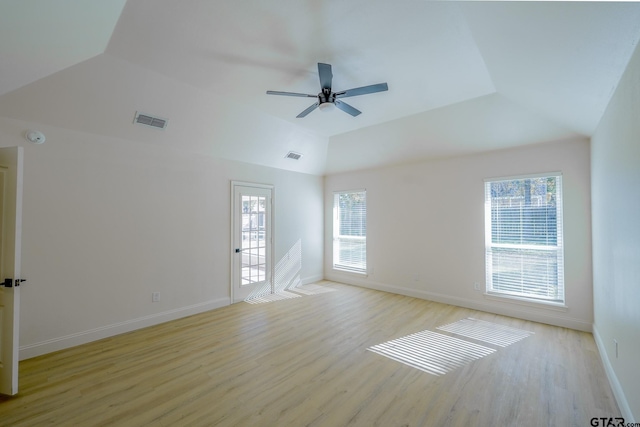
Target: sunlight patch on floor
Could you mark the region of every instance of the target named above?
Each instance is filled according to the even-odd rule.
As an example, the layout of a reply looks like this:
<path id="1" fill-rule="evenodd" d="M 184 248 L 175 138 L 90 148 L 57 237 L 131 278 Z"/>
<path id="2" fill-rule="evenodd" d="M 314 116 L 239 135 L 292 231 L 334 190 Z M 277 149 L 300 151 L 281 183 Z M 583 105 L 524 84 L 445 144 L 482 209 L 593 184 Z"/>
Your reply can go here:
<path id="1" fill-rule="evenodd" d="M 427 330 L 416 333 L 367 348 L 368 350 L 412 367 L 437 376 L 442 375 L 495 352 L 496 350 L 463 340 Z"/>
<path id="2" fill-rule="evenodd" d="M 250 304 L 257 304 L 266 303 L 296 298 L 321 294 L 336 291 L 332 288 L 313 284 L 301 285 L 276 292 L 272 294 L 265 294 L 253 296 L 244 301 Z"/>
<path id="3" fill-rule="evenodd" d="M 324 286 L 313 284 L 307 284 L 309 285 L 304 285 L 289 289 L 292 290 L 291 291 L 305 295 L 314 295 L 336 291 L 336 289 Z"/>
<path id="4" fill-rule="evenodd" d="M 435 328 L 437 329 L 498 346 L 502 347 L 506 347 L 512 344 L 530 336 L 535 333 L 473 318 L 466 318 L 452 323 Z"/>
<path id="5" fill-rule="evenodd" d="M 244 301 L 250 304 L 257 304 L 266 303 L 283 300 L 295 298 L 300 298 L 301 295 L 286 291 L 281 291 L 281 292 L 259 296 L 254 297 L 249 299 L 249 298 Z"/>

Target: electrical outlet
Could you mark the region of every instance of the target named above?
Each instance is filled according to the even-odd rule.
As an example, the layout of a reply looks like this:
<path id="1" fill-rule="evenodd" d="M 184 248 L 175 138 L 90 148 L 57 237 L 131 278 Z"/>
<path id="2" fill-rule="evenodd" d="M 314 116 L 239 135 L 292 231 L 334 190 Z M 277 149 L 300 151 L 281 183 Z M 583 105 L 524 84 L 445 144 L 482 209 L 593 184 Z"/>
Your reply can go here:
<path id="1" fill-rule="evenodd" d="M 474 284 L 474 288 L 476 291 L 480 291 L 481 290 L 480 285 L 481 284 L 477 282 L 475 283 Z"/>
<path id="2" fill-rule="evenodd" d="M 153 292 L 152 295 L 152 302 L 159 302 L 160 300 L 160 293 L 158 292 Z"/>

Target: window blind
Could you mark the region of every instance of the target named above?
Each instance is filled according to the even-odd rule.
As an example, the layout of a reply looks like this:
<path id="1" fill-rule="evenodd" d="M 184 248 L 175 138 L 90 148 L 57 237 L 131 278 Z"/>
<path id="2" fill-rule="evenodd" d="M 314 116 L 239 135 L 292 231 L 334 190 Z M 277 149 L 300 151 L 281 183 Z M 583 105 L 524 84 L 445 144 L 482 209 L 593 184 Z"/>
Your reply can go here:
<path id="1" fill-rule="evenodd" d="M 360 191 L 338 192 L 334 193 L 333 249 L 333 268 L 341 270 L 363 273 L 366 273 L 366 191 Z"/>
<path id="2" fill-rule="evenodd" d="M 563 242 L 562 209 L 562 183 L 560 175 L 489 181 L 485 182 L 486 258 L 487 290 L 491 292 L 556 302 L 564 302 Z"/>

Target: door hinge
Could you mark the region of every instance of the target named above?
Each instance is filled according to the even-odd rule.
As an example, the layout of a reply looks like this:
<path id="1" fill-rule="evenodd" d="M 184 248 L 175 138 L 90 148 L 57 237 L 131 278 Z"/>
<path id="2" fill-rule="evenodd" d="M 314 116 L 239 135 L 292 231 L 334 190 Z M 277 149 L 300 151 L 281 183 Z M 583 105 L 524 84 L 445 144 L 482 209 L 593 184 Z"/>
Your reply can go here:
<path id="1" fill-rule="evenodd" d="M 10 288 L 15 286 L 16 287 L 20 286 L 20 283 L 26 281 L 26 279 L 17 279 L 5 278 L 3 282 L 0 285 L 5 287 Z"/>

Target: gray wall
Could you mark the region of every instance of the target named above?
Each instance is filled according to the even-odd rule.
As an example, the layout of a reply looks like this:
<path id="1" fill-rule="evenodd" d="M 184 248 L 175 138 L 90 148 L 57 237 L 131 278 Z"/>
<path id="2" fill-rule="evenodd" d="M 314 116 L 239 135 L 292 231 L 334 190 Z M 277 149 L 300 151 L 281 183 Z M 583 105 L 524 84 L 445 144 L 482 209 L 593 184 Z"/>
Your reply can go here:
<path id="1" fill-rule="evenodd" d="M 29 281 L 22 288 L 20 327 L 21 359 L 156 323 L 229 304 L 230 290 L 230 181 L 235 180 L 275 185 L 275 263 L 300 239 L 302 246 L 302 281 L 321 280 L 323 273 L 323 220 L 322 177 L 226 160 L 145 144 L 0 118 L 0 146 L 25 146 L 24 181 L 22 277 Z M 35 126 L 46 134 L 47 142 L 38 146 L 30 144 L 23 139 L 24 131 Z M 151 303 L 151 292 L 161 292 L 161 302 Z"/>
<path id="2" fill-rule="evenodd" d="M 593 319 L 592 303 L 589 144 L 587 139 L 575 139 L 469 156 L 423 162 L 379 169 L 331 175 L 325 178 L 325 277 L 339 281 L 552 324 L 590 331 Z M 560 171 L 563 175 L 566 308 L 488 296 L 474 289 L 474 282 L 485 286 L 484 179 Z M 332 193 L 337 190 L 366 189 L 368 206 L 367 255 L 369 274 L 365 276 L 340 272 L 332 269 Z"/>
<path id="3" fill-rule="evenodd" d="M 615 393 L 627 422 L 640 420 L 640 296 L 640 51 L 637 47 L 635 52 L 592 140 L 593 255 L 594 269 L 594 335 L 597 341 Z M 615 339 L 618 343 L 618 352 L 616 356 Z"/>

